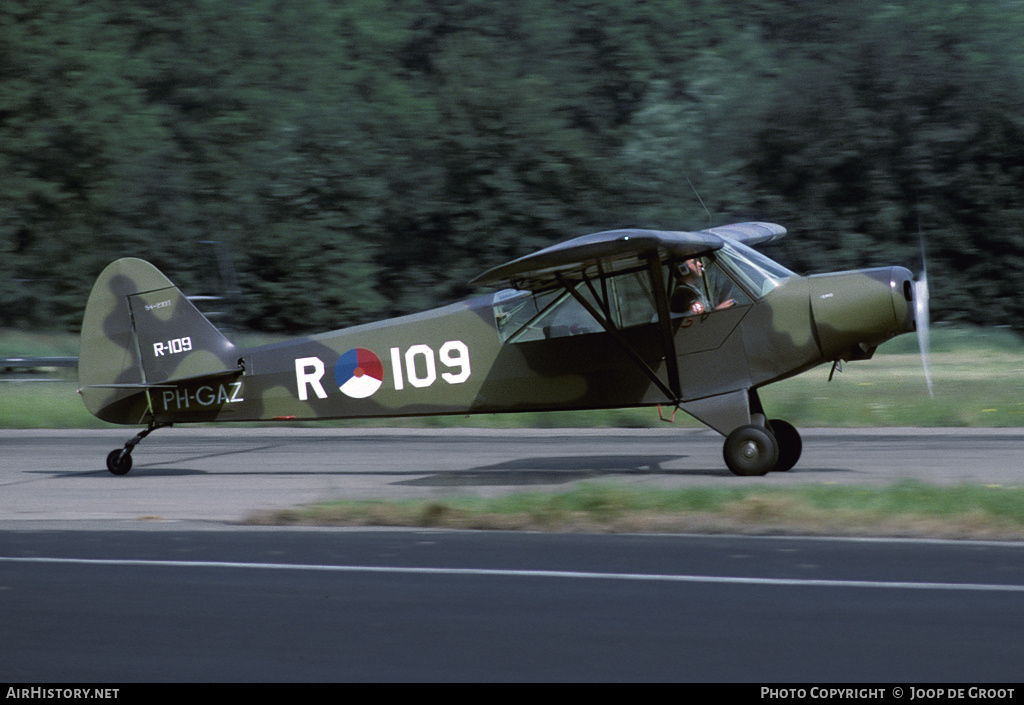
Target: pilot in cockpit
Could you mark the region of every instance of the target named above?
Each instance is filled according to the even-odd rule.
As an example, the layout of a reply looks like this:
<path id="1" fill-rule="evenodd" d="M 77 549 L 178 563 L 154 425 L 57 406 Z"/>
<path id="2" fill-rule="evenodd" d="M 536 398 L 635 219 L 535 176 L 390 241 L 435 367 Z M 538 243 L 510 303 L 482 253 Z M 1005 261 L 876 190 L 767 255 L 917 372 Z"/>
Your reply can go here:
<path id="1" fill-rule="evenodd" d="M 676 267 L 676 284 L 672 292 L 669 303 L 671 313 L 677 315 L 699 315 L 714 310 L 724 309 L 735 305 L 735 299 L 728 299 L 715 304 L 710 301 L 706 293 L 706 283 L 704 279 L 704 267 L 702 258 L 690 258 Z"/>

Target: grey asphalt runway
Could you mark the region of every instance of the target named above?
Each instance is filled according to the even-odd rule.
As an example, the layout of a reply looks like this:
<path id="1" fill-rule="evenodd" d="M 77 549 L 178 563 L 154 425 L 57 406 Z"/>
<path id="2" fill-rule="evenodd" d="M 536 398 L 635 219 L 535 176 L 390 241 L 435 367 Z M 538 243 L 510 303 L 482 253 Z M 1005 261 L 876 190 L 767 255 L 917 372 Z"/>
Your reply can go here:
<path id="1" fill-rule="evenodd" d="M 793 470 L 757 478 L 738 478 L 728 473 L 721 456 L 722 437 L 708 430 L 667 427 L 656 429 L 555 429 L 551 430 L 199 428 L 179 427 L 155 432 L 135 449 L 132 473 L 116 478 L 105 470 L 105 456 L 133 435 L 134 429 L 0 431 L 0 520 L 152 519 L 233 522 L 259 511 L 339 498 L 402 498 L 465 495 L 486 496 L 509 492 L 563 490 L 585 480 L 668 487 L 688 485 L 786 485 L 808 483 L 885 483 L 908 479 L 945 483 L 1020 484 L 1024 475 L 1024 429 L 804 429 L 804 456 Z"/>
<path id="2" fill-rule="evenodd" d="M 0 638 L 9 647 L 0 663 L 0 680 L 27 683 L 350 681 L 641 681 L 784 683 L 994 683 L 1019 681 L 1022 594 L 1021 543 L 810 539 L 793 537 L 567 534 L 379 529 L 285 529 L 235 525 L 253 512 L 332 498 L 425 497 L 566 489 L 583 480 L 662 486 L 703 485 L 727 486 L 894 482 L 902 479 L 1018 485 L 1024 432 L 1010 430 L 915 429 L 807 430 L 803 460 L 792 471 L 759 478 L 735 478 L 723 467 L 720 436 L 697 428 L 561 430 L 182 428 L 156 432 L 136 448 L 132 473 L 118 478 L 105 470 L 105 455 L 132 436 L 132 429 L 80 431 L 0 431 L 0 591 L 6 608 Z"/>
<path id="3" fill-rule="evenodd" d="M 144 693 L 130 683 L 435 681 L 439 682 L 635 681 L 776 684 L 875 684 L 874 698 L 921 683 L 1018 684 L 1024 655 L 1019 629 L 1024 617 L 1024 545 L 975 542 L 926 542 L 816 539 L 791 537 L 660 536 L 367 529 L 172 528 L 159 530 L 0 531 L 0 639 L 4 645 L 0 680 L 13 684 L 108 683 L 122 687 L 117 700 L 135 700 Z M 761 690 L 752 684 L 748 697 L 758 699 Z"/>

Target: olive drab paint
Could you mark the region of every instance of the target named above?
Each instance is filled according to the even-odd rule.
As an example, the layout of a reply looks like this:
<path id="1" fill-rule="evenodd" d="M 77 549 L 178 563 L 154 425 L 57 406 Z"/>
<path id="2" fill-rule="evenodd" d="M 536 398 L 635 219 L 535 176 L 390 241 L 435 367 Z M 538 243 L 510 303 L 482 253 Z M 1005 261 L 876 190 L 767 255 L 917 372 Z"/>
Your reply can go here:
<path id="1" fill-rule="evenodd" d="M 914 283 L 909 270 L 896 267 L 800 277 L 749 247 L 783 237 L 786 229 L 770 223 L 744 223 L 696 232 L 625 230 L 596 233 L 555 245 L 490 270 L 472 283 L 507 287 L 464 302 L 416 314 L 265 346 L 242 348 L 229 341 L 159 270 L 143 260 L 128 257 L 112 263 L 99 275 L 85 310 L 79 366 L 82 398 L 92 414 L 114 423 L 147 425 L 147 429 L 108 456 L 108 468 L 119 475 L 129 471 L 133 447 L 155 428 L 189 422 L 362 418 L 675 405 L 726 436 L 724 459 L 735 474 L 762 474 L 791 467 L 800 456 L 800 436 L 784 421 L 766 418 L 757 389 L 828 362 L 868 359 L 881 342 L 915 328 Z"/>

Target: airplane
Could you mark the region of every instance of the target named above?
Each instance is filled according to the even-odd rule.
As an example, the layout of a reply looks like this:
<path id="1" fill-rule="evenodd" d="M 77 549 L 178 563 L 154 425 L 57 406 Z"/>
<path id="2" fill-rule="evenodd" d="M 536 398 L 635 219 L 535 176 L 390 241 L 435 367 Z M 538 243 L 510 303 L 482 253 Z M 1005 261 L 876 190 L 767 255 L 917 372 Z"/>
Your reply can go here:
<path id="1" fill-rule="evenodd" d="M 692 231 L 626 229 L 597 232 L 553 245 L 486 271 L 470 283 L 498 290 L 469 300 L 420 313 L 257 347 L 240 347 L 231 342 L 156 267 L 138 258 L 122 258 L 107 266 L 94 284 L 83 318 L 79 362 L 80 393 L 88 410 L 103 421 L 147 427 L 107 456 L 107 470 L 118 476 L 130 472 L 134 447 L 155 429 L 192 422 L 374 418 L 653 406 L 683 410 L 724 437 L 723 458 L 730 472 L 743 477 L 790 470 L 801 457 L 802 439 L 791 423 L 767 417 L 757 390 L 823 364 L 869 359 L 881 343 L 909 331 L 927 335 L 927 282 L 900 265 L 801 277 L 753 248 L 783 238 L 787 229 L 774 223 L 750 222 Z"/>

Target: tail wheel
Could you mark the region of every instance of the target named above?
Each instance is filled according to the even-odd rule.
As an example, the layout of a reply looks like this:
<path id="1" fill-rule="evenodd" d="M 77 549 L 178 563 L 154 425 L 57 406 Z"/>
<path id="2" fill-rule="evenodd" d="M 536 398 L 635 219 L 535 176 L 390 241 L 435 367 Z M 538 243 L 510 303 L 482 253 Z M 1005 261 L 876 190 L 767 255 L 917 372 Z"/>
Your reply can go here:
<path id="1" fill-rule="evenodd" d="M 107 467 L 110 472 L 115 475 L 125 475 L 131 470 L 132 464 L 132 460 L 131 453 L 123 448 L 119 448 L 110 452 L 107 457 Z"/>
<path id="2" fill-rule="evenodd" d="M 744 425 L 733 430 L 726 438 L 723 450 L 724 460 L 732 473 L 739 476 L 763 476 L 777 466 L 779 458 L 779 445 L 772 433 L 762 427 L 753 425 Z"/>
<path id="3" fill-rule="evenodd" d="M 768 426 L 775 438 L 779 448 L 779 455 L 778 460 L 773 470 L 781 472 L 790 470 L 798 461 L 802 452 L 802 442 L 799 432 L 789 423 L 783 420 L 773 419 L 768 422 Z"/>

